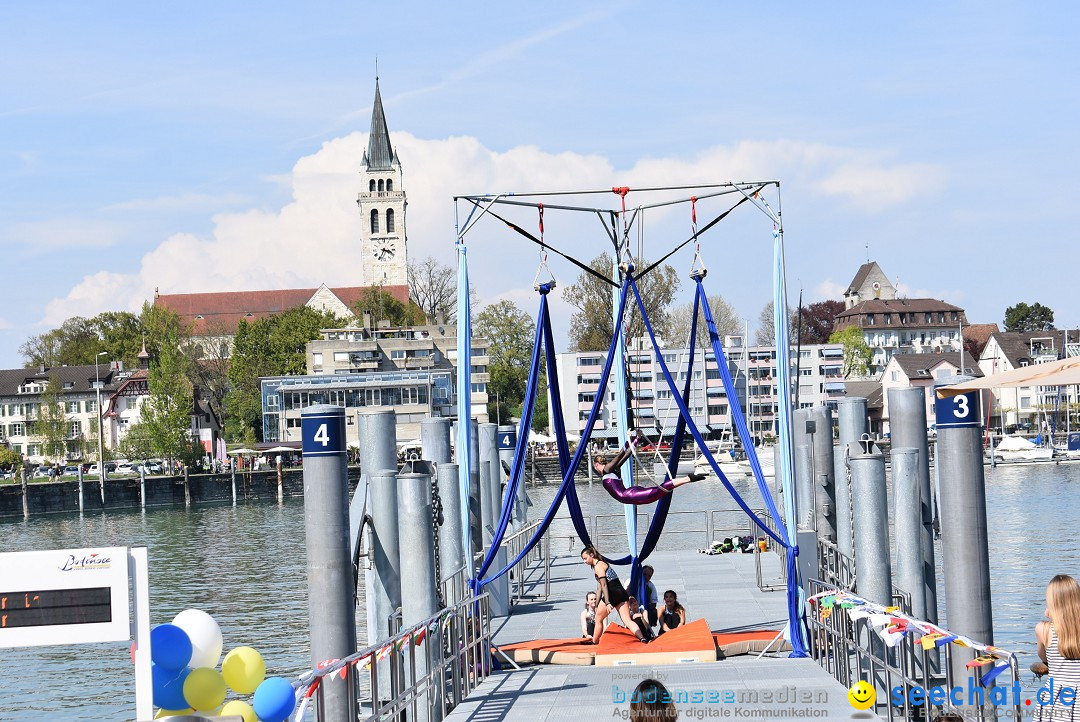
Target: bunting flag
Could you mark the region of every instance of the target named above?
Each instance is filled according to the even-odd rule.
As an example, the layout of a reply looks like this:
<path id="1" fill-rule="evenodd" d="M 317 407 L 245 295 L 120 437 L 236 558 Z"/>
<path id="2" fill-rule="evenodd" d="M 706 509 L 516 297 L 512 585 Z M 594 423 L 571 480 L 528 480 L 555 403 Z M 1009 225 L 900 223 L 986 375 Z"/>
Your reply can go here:
<path id="1" fill-rule="evenodd" d="M 427 631 L 427 627 L 422 627 L 413 635 L 412 642 L 417 647 L 421 646 L 425 638 Z"/>
<path id="2" fill-rule="evenodd" d="M 369 668 L 371 664 L 372 655 L 370 653 L 362 657 L 353 661 L 354 667 L 359 670 L 365 670 Z"/>
<path id="3" fill-rule="evenodd" d="M 377 660 L 382 661 L 389 654 L 393 647 L 394 646 L 389 644 L 384 647 L 380 649 L 377 655 Z"/>
<path id="4" fill-rule="evenodd" d="M 940 633 L 934 632 L 925 635 L 920 639 L 921 647 L 926 651 L 933 649 L 937 646 L 937 640 L 945 636 Z"/>
<path id="5" fill-rule="evenodd" d="M 409 642 L 410 640 L 408 636 L 405 636 L 400 639 L 393 645 L 398 653 L 402 652 L 405 647 Z"/>
<path id="6" fill-rule="evenodd" d="M 1010 667 L 1009 662 L 1004 660 L 998 660 L 994 667 L 981 678 L 981 684 L 986 688 L 997 677 Z"/>
<path id="7" fill-rule="evenodd" d="M 984 666 L 995 662 L 995 657 L 988 655 L 982 655 L 966 663 L 966 668 L 971 668 Z"/>

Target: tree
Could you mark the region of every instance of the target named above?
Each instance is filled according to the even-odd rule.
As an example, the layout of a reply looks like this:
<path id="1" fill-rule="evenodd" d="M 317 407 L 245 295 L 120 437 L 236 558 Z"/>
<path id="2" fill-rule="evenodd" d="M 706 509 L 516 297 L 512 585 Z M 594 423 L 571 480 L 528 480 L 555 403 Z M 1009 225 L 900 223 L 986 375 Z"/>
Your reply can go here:
<path id="1" fill-rule="evenodd" d="M 725 336 L 742 335 L 743 329 L 742 322 L 734 307 L 725 301 L 720 294 L 707 296 L 718 335 L 722 343 Z M 670 311 L 669 315 L 666 341 L 681 348 L 687 346 L 696 300 Z M 696 344 L 698 348 L 710 346 L 710 342 L 704 314 L 699 313 Z"/>
<path id="2" fill-rule="evenodd" d="M 758 328 L 755 335 L 755 344 L 759 346 L 771 346 L 775 344 L 774 307 L 774 302 L 770 301 L 762 310 L 759 315 Z M 790 310 L 788 315 L 789 327 L 789 340 L 795 340 L 797 336 L 797 313 Z"/>
<path id="3" fill-rule="evenodd" d="M 422 325 L 425 321 L 423 310 L 412 301 L 404 302 L 400 301 L 380 286 L 371 286 L 364 291 L 354 306 L 354 310 L 357 316 L 363 320 L 365 313 L 370 314 L 371 321 L 376 325 L 381 321 L 388 321 L 394 327 L 403 327 L 417 325 Z"/>
<path id="4" fill-rule="evenodd" d="M 55 376 L 51 376 L 40 396 L 40 404 L 37 411 L 37 419 L 33 425 L 33 433 L 42 440 L 42 454 L 45 458 L 55 460 L 58 464 L 64 461 L 69 430 L 65 407 L 62 397 L 62 384 Z"/>
<path id="5" fill-rule="evenodd" d="M 838 343 L 843 345 L 844 357 L 843 373 L 845 378 L 866 376 L 873 356 L 872 350 L 866 342 L 861 328 L 857 326 L 849 326 L 845 328 L 834 332 L 829 339 L 829 343 Z"/>
<path id="6" fill-rule="evenodd" d="M 22 466 L 23 461 L 21 455 L 10 448 L 4 447 L 0 447 L 0 470 L 7 471 L 12 471 Z"/>
<path id="7" fill-rule="evenodd" d="M 1015 305 L 1007 308 L 1005 312 L 1004 327 L 1006 331 L 1031 332 L 1054 330 L 1054 314 L 1053 310 L 1037 302 L 1029 306 L 1026 302 L 1020 302 Z"/>
<path id="8" fill-rule="evenodd" d="M 801 334 L 798 328 L 798 342 L 804 345 L 827 343 L 835 328 L 835 318 L 846 309 L 843 302 L 834 300 L 825 300 L 804 306 L 796 319 L 797 323 L 801 320 Z"/>
<path id="9" fill-rule="evenodd" d="M 535 337 L 535 321 L 510 300 L 501 300 L 486 307 L 477 315 L 474 326 L 474 333 L 489 340 L 489 358 L 488 373 L 489 417 L 509 419 L 514 411 L 520 412 L 525 393 Z"/>
<path id="10" fill-rule="evenodd" d="M 570 321 L 569 339 L 570 351 L 599 351 L 609 348 L 614 332 L 612 313 L 612 286 L 589 274 L 582 271 L 575 283 L 563 288 L 563 298 L 576 309 Z M 669 308 L 680 286 L 678 274 L 669 264 L 663 264 L 636 281 L 651 323 L 659 336 L 669 336 Z M 646 330 L 635 300 L 631 297 L 628 301 L 624 319 L 628 340 L 645 335 Z M 602 276 L 610 278 L 612 270 L 612 257 L 605 252 L 591 261 L 590 266 Z M 649 262 L 643 261 L 641 267 L 647 267 Z"/>
<path id="11" fill-rule="evenodd" d="M 144 459 L 151 456 L 172 460 L 183 458 L 190 445 L 191 416 L 193 407 L 193 396 L 191 383 L 186 374 L 186 361 L 179 347 L 179 340 L 175 337 L 162 339 L 157 361 L 151 364 L 148 380 L 149 395 L 142 405 L 140 422 L 129 431 L 129 435 L 140 427 L 145 427 L 137 432 L 147 438 L 151 455 L 137 455 Z"/>
<path id="12" fill-rule="evenodd" d="M 456 315 L 457 297 L 457 280 L 455 270 L 430 256 L 422 260 L 409 263 L 407 271 L 411 299 L 425 314 L 429 323 L 453 323 Z"/>

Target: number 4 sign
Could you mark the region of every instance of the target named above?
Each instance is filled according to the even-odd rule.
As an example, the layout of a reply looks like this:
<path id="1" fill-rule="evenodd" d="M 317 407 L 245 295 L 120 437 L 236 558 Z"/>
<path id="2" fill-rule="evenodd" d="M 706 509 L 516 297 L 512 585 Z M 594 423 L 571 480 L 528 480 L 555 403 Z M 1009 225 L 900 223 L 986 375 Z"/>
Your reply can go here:
<path id="1" fill-rule="evenodd" d="M 301 421 L 302 451 L 304 456 L 320 456 L 340 454 L 346 452 L 345 439 L 345 420 L 343 409 L 336 412 L 303 415 Z"/>

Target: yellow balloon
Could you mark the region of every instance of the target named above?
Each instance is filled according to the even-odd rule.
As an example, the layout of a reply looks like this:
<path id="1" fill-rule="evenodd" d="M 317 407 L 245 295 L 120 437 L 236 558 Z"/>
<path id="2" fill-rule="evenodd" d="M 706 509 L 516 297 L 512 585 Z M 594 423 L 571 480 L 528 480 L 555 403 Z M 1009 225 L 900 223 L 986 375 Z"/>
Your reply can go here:
<path id="1" fill-rule="evenodd" d="M 217 670 L 207 667 L 202 667 L 193 670 L 184 681 L 183 689 L 184 699 L 197 711 L 207 712 L 216 710 L 224 701 L 226 694 L 226 685 L 221 675 Z"/>
<path id="2" fill-rule="evenodd" d="M 193 714 L 195 710 L 191 708 L 183 710 L 174 710 L 160 709 L 155 716 L 154 719 L 160 719 L 177 716 L 181 716 Z"/>
<path id="3" fill-rule="evenodd" d="M 258 718 L 253 708 L 247 702 L 239 700 L 233 700 L 226 703 L 219 712 L 219 716 L 241 716 L 244 722 L 258 722 Z"/>
<path id="4" fill-rule="evenodd" d="M 221 674 L 229 688 L 240 694 L 251 694 L 264 681 L 266 668 L 265 663 L 259 652 L 250 647 L 242 646 L 231 650 L 225 657 L 221 666 Z"/>

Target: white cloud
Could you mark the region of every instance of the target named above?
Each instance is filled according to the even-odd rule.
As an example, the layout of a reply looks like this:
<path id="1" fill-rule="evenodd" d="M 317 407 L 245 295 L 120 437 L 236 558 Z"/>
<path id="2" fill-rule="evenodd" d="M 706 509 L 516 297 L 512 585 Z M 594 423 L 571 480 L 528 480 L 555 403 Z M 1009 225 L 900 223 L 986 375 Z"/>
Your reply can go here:
<path id="1" fill-rule="evenodd" d="M 105 206 L 104 211 L 134 212 L 147 213 L 186 211 L 211 211 L 227 206 L 235 206 L 241 204 L 247 204 L 252 202 L 250 196 L 234 193 L 230 193 L 219 196 L 197 193 L 182 193 L 182 194 L 143 199 L 134 199 Z"/>
<path id="2" fill-rule="evenodd" d="M 913 166 L 884 166 L 875 153 L 793 141 L 749 141 L 710 148 L 693 158 L 648 158 L 625 170 L 614 169 L 608 159 L 595 155 L 546 152 L 528 145 L 497 153 L 470 136 L 425 141 L 400 131 L 392 136 L 404 165 L 403 187 L 409 195 L 408 228 L 409 252 L 414 259 L 430 255 L 454 264 L 454 194 L 641 185 L 687 184 L 728 179 L 784 178 L 810 194 L 854 196 L 866 208 L 868 192 L 876 205 L 901 203 L 925 187 L 909 183 Z M 49 302 L 44 321 L 55 325 L 72 315 L 89 315 L 104 310 L 135 310 L 158 289 L 163 293 L 246 290 L 363 284 L 363 260 L 360 247 L 361 220 L 355 202 L 360 185 L 360 160 L 366 147 L 366 134 L 354 133 L 325 143 L 317 152 L 299 159 L 289 176 L 293 200 L 277 211 L 253 210 L 217 213 L 211 235 L 174 234 L 146 254 L 137 273 L 124 275 L 103 271 L 88 275 L 65 296 Z M 499 223 L 478 224 L 478 232 L 497 241 L 470 256 L 474 280 L 493 297 L 513 297 L 512 287 L 531 286 L 537 250 Z M 580 240 L 598 233 L 595 216 L 570 222 L 554 215 L 546 222 L 551 243 L 582 253 Z M 70 243 L 105 244 L 114 228 L 105 223 L 88 235 L 86 224 L 72 225 L 56 220 L 51 227 Z M 113 207 L 148 209 L 155 203 L 203 202 L 205 196 L 189 195 L 123 203 Z M 861 172 L 889 190 L 857 189 L 848 185 Z M 661 210 L 649 216 L 653 229 L 669 210 Z M 614 206 L 613 196 L 593 197 L 599 205 Z M 688 231 L 680 220 L 678 239 Z M 459 203 L 462 221 L 469 210 Z M 532 209 L 524 217 L 536 224 Z M 39 237 L 49 224 L 38 224 Z"/>
<path id="3" fill-rule="evenodd" d="M 42 221 L 14 224 L 5 234 L 19 244 L 24 246 L 32 253 L 81 248 L 104 248 L 118 244 L 126 232 L 123 225 L 113 222 L 90 219 L 56 218 Z"/>
<path id="4" fill-rule="evenodd" d="M 831 280 L 825 280 L 813 289 L 811 302 L 827 300 L 842 300 L 847 287 L 846 285 L 835 282 Z"/>

